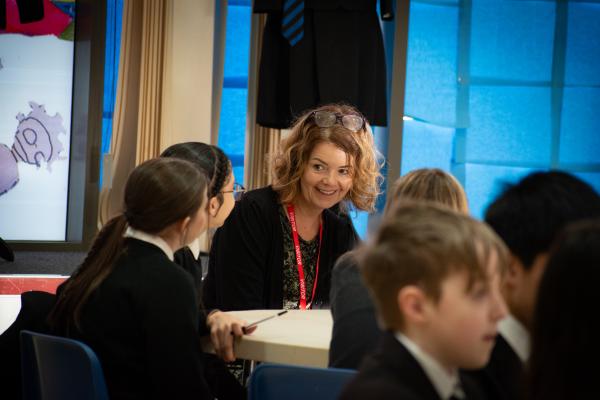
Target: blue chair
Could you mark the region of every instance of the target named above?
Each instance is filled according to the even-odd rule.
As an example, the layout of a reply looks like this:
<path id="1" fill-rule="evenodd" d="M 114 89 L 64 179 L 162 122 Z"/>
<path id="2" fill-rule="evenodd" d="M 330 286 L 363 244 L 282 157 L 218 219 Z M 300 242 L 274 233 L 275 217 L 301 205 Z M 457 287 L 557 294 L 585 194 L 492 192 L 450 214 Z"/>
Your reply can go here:
<path id="1" fill-rule="evenodd" d="M 21 344 L 23 400 L 108 400 L 107 390 L 101 366 L 94 352 L 87 345 L 75 340 L 31 332 L 24 329 L 21 333 Z"/>
<path id="2" fill-rule="evenodd" d="M 270 364 L 260 364 L 252 373 L 249 380 L 249 400 L 273 400 L 277 399 L 294 400 L 328 400 L 338 398 L 343 388 L 356 374 L 355 370 L 328 368 L 316 368 Z"/>

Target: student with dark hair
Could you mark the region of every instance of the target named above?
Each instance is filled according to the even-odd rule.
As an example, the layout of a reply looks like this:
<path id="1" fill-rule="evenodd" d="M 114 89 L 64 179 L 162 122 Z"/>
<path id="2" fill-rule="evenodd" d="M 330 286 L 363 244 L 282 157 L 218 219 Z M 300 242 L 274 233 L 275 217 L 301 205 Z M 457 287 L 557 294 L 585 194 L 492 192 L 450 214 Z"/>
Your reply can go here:
<path id="1" fill-rule="evenodd" d="M 355 251 L 351 251 L 339 258 L 333 269 L 330 296 L 333 321 L 333 328 L 329 354 L 329 367 L 357 369 L 364 356 L 375 348 L 382 334 L 377 324 L 374 306 L 361 276 Z M 397 179 L 389 191 L 384 213 L 384 220 L 392 208 L 407 201 L 423 202 L 428 201 L 447 206 L 458 212 L 468 214 L 468 207 L 466 195 L 460 183 L 451 175 L 439 169 L 422 168 L 412 171 Z"/>
<path id="2" fill-rule="evenodd" d="M 300 308 L 321 307 L 329 303 L 329 295 L 331 268 L 340 255 L 353 248 L 358 239 L 350 221 L 329 210 L 337 203 L 348 204 L 360 210 L 373 210 L 381 179 L 373 136 L 364 117 L 353 107 L 342 105 L 325 105 L 302 114 L 291 128 L 290 136 L 283 140 L 272 162 L 273 185 L 248 192 L 236 205 L 231 215 L 215 234 L 209 260 L 209 269 L 203 293 L 206 306 L 224 310 Z"/>
<path id="3" fill-rule="evenodd" d="M 171 157 L 189 161 L 202 173 L 203 179 L 208 178 L 208 202 L 207 206 L 208 218 L 207 228 L 220 226 L 230 213 L 234 203 L 234 196 L 240 193 L 234 180 L 230 161 L 220 148 L 215 146 L 197 142 L 190 142 L 173 145 L 164 151 L 161 157 Z M 55 295 L 43 292 L 27 292 L 22 295 L 22 306 L 17 319 L 5 333 L 0 336 L 0 349 L 4 356 L 0 363 L 0 380 L 9 398 L 20 398 L 20 358 L 18 342 L 20 329 L 28 329 L 41 332 L 48 331 L 45 320 L 55 301 Z M 202 268 L 198 258 L 199 246 L 194 245 L 199 241 L 195 239 L 188 245 L 174 252 L 174 261 L 191 274 L 195 283 L 199 308 L 199 334 L 203 336 L 209 335 L 217 356 L 226 361 L 234 360 L 233 337 L 243 335 L 242 328 L 247 322 L 214 309 L 207 318 L 206 311 L 201 303 Z M 213 355 L 204 353 L 205 373 L 206 380 L 213 394 L 222 399 L 238 399 L 247 397 L 245 390 L 231 374 L 223 363 Z M 253 328 L 246 332 L 251 333 Z"/>
<path id="4" fill-rule="evenodd" d="M 72 276 L 58 288 L 56 303 L 49 317 L 52 333 L 84 341 L 96 352 L 102 365 L 111 399 L 154 398 L 184 398 L 207 399 L 213 397 L 204 378 L 203 358 L 198 336 L 198 309 L 193 281 L 190 275 L 173 263 L 173 253 L 200 235 L 207 227 L 207 184 L 204 175 L 189 162 L 170 158 L 158 158 L 144 163 L 133 170 L 125 185 L 123 213 L 109 221 L 97 235 L 85 260 Z"/>
<path id="5" fill-rule="evenodd" d="M 532 337 L 532 351 L 528 366 L 526 391 L 528 400 L 553 400 L 597 398 L 600 394 L 597 382 L 598 376 L 598 361 L 600 357 L 600 326 L 595 316 L 600 298 L 600 218 L 571 225 L 553 245 L 544 275 L 541 281 L 533 318 Z"/>
<path id="6" fill-rule="evenodd" d="M 573 175 L 558 171 L 532 173 L 514 185 L 508 186 L 489 207 L 485 214 L 485 220 L 505 242 L 511 254 L 508 272 L 503 283 L 503 294 L 511 314 L 499 324 L 499 335 L 490 361 L 484 370 L 475 373 L 488 387 L 488 391 L 504 399 L 516 399 L 521 391 L 523 365 L 529 359 L 530 347 L 529 337 L 532 326 L 532 320 L 539 283 L 545 269 L 550 247 L 557 235 L 567 224 L 587 218 L 600 216 L 600 198 L 593 188 Z"/>
<path id="7" fill-rule="evenodd" d="M 244 191 L 243 187 L 235 182 L 231 161 L 219 147 L 201 142 L 185 142 L 172 145 L 162 152 L 161 157 L 171 157 L 185 160 L 194 164 L 208 179 L 208 229 L 220 228 L 232 210 L 236 200 Z M 200 311 L 199 332 L 202 336 L 209 335 L 216 355 L 226 362 L 231 362 L 235 360 L 234 346 L 234 338 L 243 335 L 242 328 L 247 322 L 217 309 L 205 310 L 202 299 L 202 276 L 203 266 L 200 257 L 200 249 L 199 238 L 174 253 L 174 261 L 191 274 L 194 279 Z M 223 362 L 211 354 L 204 354 L 206 365 L 206 379 L 213 393 L 217 397 L 223 400 L 245 398 L 246 392 L 231 373 Z M 254 329 L 250 328 L 246 333 L 251 333 Z"/>
<path id="8" fill-rule="evenodd" d="M 160 157 L 171 157 L 185 160 L 194 164 L 208 178 L 208 229 L 220 228 L 233 209 L 236 197 L 243 192 L 243 187 L 235 182 L 231 162 L 222 149 L 216 146 L 199 142 L 186 142 L 174 144 L 161 153 Z M 198 240 L 194 240 L 189 245 L 182 248 L 175 253 L 175 262 L 180 265 L 193 276 L 201 300 L 202 274 L 202 264 L 199 258 L 200 254 L 200 244 Z"/>
<path id="9" fill-rule="evenodd" d="M 379 319 L 385 331 L 376 350 L 364 360 L 357 375 L 344 390 L 340 398 L 344 400 L 361 399 L 418 399 L 422 400 L 481 399 L 483 394 L 477 384 L 462 372 L 460 368 L 479 368 L 486 364 L 493 346 L 498 322 L 507 312 L 500 291 L 500 281 L 507 263 L 507 250 L 499 238 L 486 225 L 467 216 L 438 205 L 413 203 L 401 205 L 389 211 L 374 239 L 359 257 L 363 277 L 374 301 Z"/>

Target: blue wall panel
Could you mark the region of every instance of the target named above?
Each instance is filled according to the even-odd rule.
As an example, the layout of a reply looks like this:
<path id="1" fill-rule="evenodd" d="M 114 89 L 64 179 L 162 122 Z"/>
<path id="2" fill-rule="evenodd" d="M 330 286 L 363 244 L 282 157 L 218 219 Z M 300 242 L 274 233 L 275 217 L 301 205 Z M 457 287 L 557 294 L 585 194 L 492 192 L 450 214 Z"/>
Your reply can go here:
<path id="1" fill-rule="evenodd" d="M 455 126 L 456 85 L 457 35 L 458 11 L 457 7 L 435 5 L 412 2 L 410 12 L 408 59 L 406 85 L 405 114 L 423 120 L 441 125 Z"/>
<path id="2" fill-rule="evenodd" d="M 497 86 L 495 87 L 472 87 L 470 94 L 470 117 L 471 127 L 467 130 L 466 141 L 466 161 L 488 162 L 527 163 L 549 163 L 551 151 L 551 127 L 550 110 L 551 92 L 549 88 L 537 87 L 511 87 Z"/>
<path id="3" fill-rule="evenodd" d="M 569 2 L 569 9 L 567 35 L 565 84 L 590 85 L 600 85 L 600 3 L 595 4 L 591 3 Z"/>
<path id="4" fill-rule="evenodd" d="M 469 202 L 470 213 L 475 217 L 482 219 L 487 208 L 496 196 L 503 191 L 507 184 L 514 183 L 526 175 L 534 171 L 533 169 L 514 167 L 508 167 L 484 165 L 472 164 L 466 164 L 465 169 L 465 188 Z"/>
<path id="5" fill-rule="evenodd" d="M 453 145 L 455 133 L 455 129 L 441 127 L 417 121 L 404 121 L 403 143 L 401 173 L 404 174 L 418 168 L 439 168 L 446 171 L 450 171 L 453 153 Z"/>
<path id="6" fill-rule="evenodd" d="M 578 164 L 587 163 L 595 163 L 600 165 L 600 88 L 565 88 L 564 92 L 560 144 L 560 163 L 574 163 Z"/>
<path id="7" fill-rule="evenodd" d="M 551 79 L 554 32 L 555 4 L 550 1 L 502 1 L 474 0 L 472 6 L 471 51 L 471 76 L 510 80 L 522 80 L 547 81 Z"/>

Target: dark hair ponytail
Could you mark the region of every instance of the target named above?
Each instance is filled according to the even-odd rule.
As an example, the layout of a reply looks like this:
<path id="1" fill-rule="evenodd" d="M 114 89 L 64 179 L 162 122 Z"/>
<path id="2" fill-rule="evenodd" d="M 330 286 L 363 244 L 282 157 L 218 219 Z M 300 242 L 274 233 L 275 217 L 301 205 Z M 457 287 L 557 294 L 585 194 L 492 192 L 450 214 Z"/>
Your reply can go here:
<path id="1" fill-rule="evenodd" d="M 72 320 L 78 329 L 82 308 L 91 294 L 110 273 L 117 257 L 121 254 L 124 240 L 123 236 L 127 225 L 126 217 L 122 214 L 108 221 L 97 235 L 88 254 L 81 265 L 61 288 L 59 292 L 57 301 L 49 316 L 50 326 L 56 330 L 63 330 L 63 334 L 68 334 L 72 327 L 70 321 Z"/>
<path id="2" fill-rule="evenodd" d="M 49 316 L 50 327 L 57 333 L 68 335 L 73 328 L 81 330 L 80 322 L 83 309 L 92 294 L 112 272 L 119 257 L 123 252 L 125 240 L 124 235 L 127 226 L 152 234 L 156 234 L 170 225 L 187 217 L 193 217 L 206 197 L 207 178 L 190 162 L 169 158 L 160 158 L 147 161 L 133 170 L 126 183 L 124 196 L 125 210 L 122 214 L 110 220 L 97 235 L 85 259 L 75 272 L 60 288 L 55 306 Z"/>

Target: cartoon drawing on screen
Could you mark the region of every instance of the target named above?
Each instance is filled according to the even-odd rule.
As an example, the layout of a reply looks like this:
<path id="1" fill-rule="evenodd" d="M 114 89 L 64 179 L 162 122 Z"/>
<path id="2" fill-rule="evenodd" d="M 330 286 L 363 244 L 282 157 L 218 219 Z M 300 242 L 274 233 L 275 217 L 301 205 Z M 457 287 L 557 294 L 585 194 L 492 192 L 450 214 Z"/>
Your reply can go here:
<path id="1" fill-rule="evenodd" d="M 54 161 L 66 158 L 60 156 L 65 149 L 58 137 L 61 133 L 66 134 L 66 130 L 63 125 L 62 117 L 57 113 L 53 116 L 49 116 L 43 106 L 32 101 L 28 103 L 32 109 L 27 116 L 20 112 L 16 117 L 19 122 L 12 146 L 10 148 L 5 144 L 0 144 L 0 197 L 11 189 L 19 182 L 18 163 L 22 162 L 40 167 L 44 164 L 50 172 Z"/>

